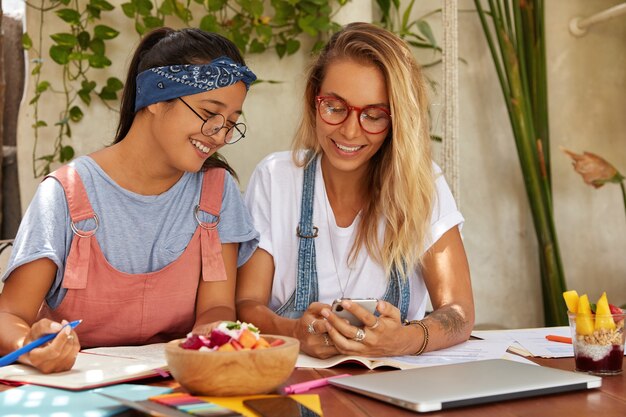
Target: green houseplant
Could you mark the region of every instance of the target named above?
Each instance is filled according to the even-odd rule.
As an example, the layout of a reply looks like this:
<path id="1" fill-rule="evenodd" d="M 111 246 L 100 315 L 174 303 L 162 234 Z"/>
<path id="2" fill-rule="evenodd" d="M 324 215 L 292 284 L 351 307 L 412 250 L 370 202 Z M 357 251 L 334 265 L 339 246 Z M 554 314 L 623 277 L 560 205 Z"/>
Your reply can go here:
<path id="1" fill-rule="evenodd" d="M 484 10 L 482 0 L 474 0 L 478 14 L 495 66 L 499 83 L 502 90 L 512 128 L 538 243 L 545 325 L 551 326 L 568 324 L 562 304 L 562 294 L 566 289 L 565 280 L 554 221 L 550 169 L 550 156 L 544 19 L 544 0 L 488 0 L 489 10 Z"/>

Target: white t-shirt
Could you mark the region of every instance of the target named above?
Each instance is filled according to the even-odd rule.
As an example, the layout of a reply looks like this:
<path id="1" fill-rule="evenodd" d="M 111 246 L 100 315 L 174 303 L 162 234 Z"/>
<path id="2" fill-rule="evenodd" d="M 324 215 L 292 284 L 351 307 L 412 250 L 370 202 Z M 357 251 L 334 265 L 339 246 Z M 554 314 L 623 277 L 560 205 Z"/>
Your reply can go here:
<path id="1" fill-rule="evenodd" d="M 271 154 L 259 163 L 252 175 L 245 194 L 244 200 L 252 216 L 255 228 L 260 232 L 259 246 L 273 256 L 275 269 L 269 307 L 276 311 L 294 292 L 296 283 L 299 239 L 295 231 L 299 223 L 304 169 L 294 165 L 290 151 Z M 347 258 L 354 241 L 360 217 L 356 218 L 352 225 L 346 228 L 338 227 L 327 196 L 321 170 L 321 163 L 317 163 L 313 212 L 313 225 L 319 229 L 315 244 L 319 293 L 319 301 L 330 304 L 335 299 L 343 296 L 353 298 L 383 298 L 388 280 L 383 267 L 368 256 L 366 249 L 362 248 L 351 271 L 347 263 Z M 436 178 L 436 198 L 431 220 L 431 238 L 427 241 L 425 249 L 435 242 L 447 231 L 457 225 L 461 226 L 464 220 L 457 208 L 452 195 L 439 167 L 434 164 Z M 410 275 L 411 300 L 407 319 L 419 319 L 423 317 L 427 302 L 427 292 L 421 273 L 418 269 Z"/>

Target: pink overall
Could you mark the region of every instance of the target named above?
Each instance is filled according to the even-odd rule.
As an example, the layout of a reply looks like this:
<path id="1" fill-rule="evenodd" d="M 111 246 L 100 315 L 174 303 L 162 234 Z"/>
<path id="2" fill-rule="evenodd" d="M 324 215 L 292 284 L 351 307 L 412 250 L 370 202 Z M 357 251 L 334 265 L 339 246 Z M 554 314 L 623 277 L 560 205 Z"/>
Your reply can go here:
<path id="1" fill-rule="evenodd" d="M 68 203 L 72 231 L 74 235 L 66 263 L 62 286 L 68 290 L 61 304 L 53 311 L 44 302 L 38 318 L 47 317 L 55 321 L 83 319 L 82 323 L 76 330 L 82 347 L 147 344 L 167 341 L 185 336 L 194 326 L 196 298 L 200 275 L 205 282 L 227 280 L 217 227 L 221 205 L 225 171 L 221 169 L 210 169 L 204 174 L 200 202 L 194 213 L 198 226 L 186 249 L 177 259 L 160 270 L 142 274 L 128 274 L 115 269 L 105 258 L 95 236 L 98 225 L 98 218 L 89 201 L 83 184 L 76 170 L 69 166 L 65 166 L 49 175 L 62 183 Z M 95 230 L 81 231 L 74 226 L 80 221 L 92 218 L 96 221 Z M 199 222 L 198 209 L 218 217 L 215 223 Z"/>

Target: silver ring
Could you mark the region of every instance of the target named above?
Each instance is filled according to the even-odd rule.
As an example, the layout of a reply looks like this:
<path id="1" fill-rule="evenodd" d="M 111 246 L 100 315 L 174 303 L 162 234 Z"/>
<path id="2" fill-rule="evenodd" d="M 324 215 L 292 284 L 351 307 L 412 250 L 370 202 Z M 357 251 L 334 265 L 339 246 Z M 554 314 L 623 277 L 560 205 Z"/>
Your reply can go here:
<path id="1" fill-rule="evenodd" d="M 321 336 L 323 336 L 325 346 L 331 346 L 332 344 L 330 340 L 330 339 L 326 333 L 325 333 Z"/>
<path id="2" fill-rule="evenodd" d="M 314 325 L 317 320 L 318 319 L 314 319 L 312 322 L 307 325 L 307 329 L 308 333 L 312 334 L 316 334 L 317 333 L 315 328 Z"/>
<path id="3" fill-rule="evenodd" d="M 364 330 L 360 328 L 358 328 L 355 336 L 353 340 L 358 342 L 362 342 L 365 338 L 366 335 Z"/>
<path id="4" fill-rule="evenodd" d="M 374 325 L 370 326 L 367 327 L 372 330 L 376 329 L 379 325 L 380 324 L 379 322 L 379 318 L 376 318 L 376 321 Z"/>

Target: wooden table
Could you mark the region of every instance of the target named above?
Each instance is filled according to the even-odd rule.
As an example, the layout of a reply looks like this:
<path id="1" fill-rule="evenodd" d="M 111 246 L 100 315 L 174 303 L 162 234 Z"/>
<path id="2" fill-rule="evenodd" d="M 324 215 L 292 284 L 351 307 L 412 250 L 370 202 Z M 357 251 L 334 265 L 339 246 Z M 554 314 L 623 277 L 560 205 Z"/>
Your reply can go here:
<path id="1" fill-rule="evenodd" d="M 405 417 L 421 415 L 428 417 L 514 417 L 573 417 L 586 416 L 601 417 L 626 416 L 626 370 L 619 376 L 603 377 L 602 388 L 596 389 L 517 400 L 511 400 L 498 403 L 420 414 L 330 386 L 311 390 L 306 393 L 319 395 L 325 417 L 384 417 L 391 416 Z M 329 369 L 296 369 L 285 385 L 344 373 L 359 374 L 385 371 L 370 371 L 354 365 Z M 574 370 L 574 358 L 556 359 L 547 359 L 533 358 L 532 360 L 541 365 L 570 371 Z M 121 417 L 132 417 L 143 415 L 131 410 L 117 415 Z M 156 385 L 172 385 L 172 380 L 151 382 Z M 0 386 L 0 391 L 9 388 Z"/>
<path id="2" fill-rule="evenodd" d="M 504 401 L 503 402 L 420 414 L 330 386 L 309 391 L 308 393 L 319 394 L 325 417 L 377 417 L 396 416 L 400 417 L 422 415 L 428 417 L 483 417 L 488 416 L 509 417 L 516 416 L 539 417 L 543 416 L 558 417 L 564 416 L 569 417 L 588 416 L 601 417 L 616 416 L 626 417 L 626 371 L 617 376 L 603 377 L 602 387 L 598 389 L 551 395 L 525 399 Z M 287 383 L 294 383 L 316 378 L 329 376 L 342 373 L 359 374 L 369 371 L 353 367 L 338 367 L 330 369 L 297 369 Z M 532 358 L 532 360 L 541 365 L 571 371 L 575 370 L 573 358 L 555 359 Z"/>

